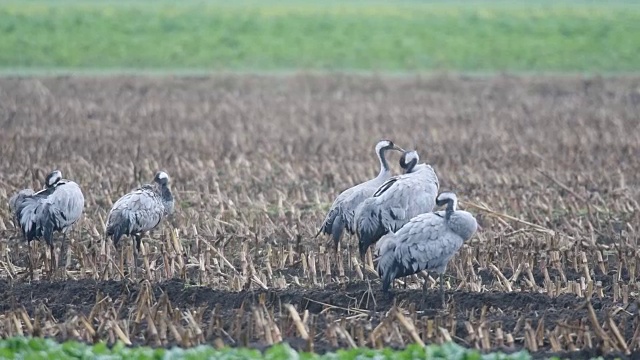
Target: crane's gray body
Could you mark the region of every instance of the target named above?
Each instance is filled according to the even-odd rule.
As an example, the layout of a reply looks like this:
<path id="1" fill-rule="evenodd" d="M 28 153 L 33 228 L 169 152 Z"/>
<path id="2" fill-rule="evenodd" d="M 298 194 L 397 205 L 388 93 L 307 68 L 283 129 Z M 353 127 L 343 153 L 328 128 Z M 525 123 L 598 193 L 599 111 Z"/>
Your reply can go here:
<path id="1" fill-rule="evenodd" d="M 350 192 L 346 198 L 339 205 L 339 210 L 342 215 L 345 227 L 349 233 L 354 234 L 356 229 L 355 224 L 355 211 L 362 202 L 373 195 L 380 186 L 391 177 L 390 171 L 386 171 L 379 176 L 364 183 L 360 184 L 353 188 L 354 191 Z"/>
<path id="2" fill-rule="evenodd" d="M 355 211 L 355 220 L 359 241 L 360 254 L 362 258 L 370 245 L 375 243 L 389 231 L 395 232 L 405 225 L 411 219 L 420 214 L 429 212 L 433 209 L 439 186 L 438 179 L 432 167 L 426 164 L 418 164 L 408 173 L 392 177 L 380 186 L 373 196 L 363 201 Z"/>
<path id="3" fill-rule="evenodd" d="M 386 160 L 385 151 L 398 148 L 393 143 L 387 140 L 382 140 L 376 146 L 376 153 L 380 162 L 380 173 L 374 178 L 345 190 L 335 199 L 317 234 L 324 233 L 332 237 L 336 248 L 341 238 L 345 228 L 352 235 L 355 231 L 354 213 L 357 206 L 364 200 L 373 195 L 378 188 L 392 176 Z"/>
<path id="4" fill-rule="evenodd" d="M 81 190 L 77 183 L 63 179 L 56 179 L 56 183 L 48 184 L 47 188 L 35 193 L 30 189 L 22 190 L 11 198 L 9 202 L 10 208 L 13 213 L 16 224 L 20 226 L 24 237 L 28 241 L 44 238 L 49 246 L 53 247 L 53 232 L 60 231 L 65 235 L 81 217 L 84 206 L 84 198 Z"/>
<path id="5" fill-rule="evenodd" d="M 159 225 L 164 217 L 173 213 L 174 203 L 172 194 L 168 186 L 168 176 L 165 182 L 160 181 L 157 174 L 153 184 L 146 184 L 135 190 L 121 197 L 112 207 L 108 216 L 107 225 L 107 236 L 111 236 L 115 246 L 119 242 L 120 238 L 124 235 L 136 236 L 136 247 L 139 251 L 140 243 L 140 234 L 153 229 Z"/>
<path id="6" fill-rule="evenodd" d="M 424 270 L 437 272 L 442 275 L 446 270 L 448 263 L 464 242 L 471 238 L 477 229 L 477 223 L 473 215 L 468 212 L 455 209 L 448 214 L 444 211 L 422 214 L 413 218 L 397 232 L 387 234 L 377 245 L 379 256 L 377 270 L 383 282 L 383 291 L 387 291 L 392 281 L 397 278 L 414 274 Z"/>

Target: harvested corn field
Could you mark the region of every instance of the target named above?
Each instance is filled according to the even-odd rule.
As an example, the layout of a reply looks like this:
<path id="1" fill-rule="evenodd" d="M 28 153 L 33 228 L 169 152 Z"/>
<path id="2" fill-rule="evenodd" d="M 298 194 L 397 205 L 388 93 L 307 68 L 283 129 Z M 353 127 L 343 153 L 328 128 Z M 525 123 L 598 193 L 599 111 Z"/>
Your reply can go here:
<path id="1" fill-rule="evenodd" d="M 469 78 L 448 76 L 412 77 L 306 76 L 265 77 L 247 76 L 189 77 L 5 78 L 0 81 L 0 257 L 0 336 L 31 335 L 68 339 L 186 347 L 204 343 L 263 347 L 285 340 L 295 348 L 319 352 L 354 346 L 403 347 L 412 342 L 432 343 L 450 340 L 471 348 L 508 351 L 526 348 L 536 356 L 629 355 L 640 350 L 637 265 L 640 183 L 640 78 L 503 77 Z M 376 175 L 379 165 L 372 147 L 384 137 L 407 149 L 416 149 L 424 162 L 432 165 L 440 178 L 440 189 L 456 191 L 462 208 L 475 214 L 483 229 L 467 242 L 449 264 L 446 276 L 447 309 L 440 309 L 437 276 L 424 278 L 417 275 L 395 283 L 395 299 L 383 294 L 375 271 L 359 261 L 356 238 L 345 237 L 336 255 L 328 238 L 314 237 L 333 199 L 340 191 Z M 35 270 L 31 281 L 28 272 L 28 249 L 12 221 L 7 199 L 24 187 L 41 188 L 46 175 L 55 168 L 80 185 L 85 197 L 84 216 L 67 237 L 66 254 L 59 254 L 60 266 L 52 272 L 45 243 L 34 245 Z M 175 214 L 144 240 L 138 273 L 133 268 L 133 241 L 125 236 L 117 248 L 104 240 L 107 212 L 118 198 L 139 185 L 150 182 L 158 169 L 169 173 L 175 201 Z M 389 156 L 395 173 L 399 173 L 398 154 Z"/>

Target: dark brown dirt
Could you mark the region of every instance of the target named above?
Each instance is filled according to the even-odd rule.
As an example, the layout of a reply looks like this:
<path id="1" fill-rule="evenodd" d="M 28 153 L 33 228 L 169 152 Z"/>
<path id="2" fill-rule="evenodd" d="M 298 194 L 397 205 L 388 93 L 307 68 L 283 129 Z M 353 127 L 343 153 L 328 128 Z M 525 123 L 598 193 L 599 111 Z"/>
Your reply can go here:
<path id="1" fill-rule="evenodd" d="M 152 285 L 156 300 L 166 293 L 174 308 L 181 309 L 205 308 L 205 323 L 209 320 L 210 311 L 216 308 L 226 330 L 231 328 L 240 308 L 248 309 L 259 304 L 259 297 L 264 296 L 265 304 L 279 314 L 282 305 L 291 303 L 300 311 L 305 309 L 315 316 L 314 322 L 321 330 L 331 320 L 322 313 L 325 307 L 322 303 L 336 307 L 330 312 L 334 316 L 353 314 L 352 308 L 370 310 L 368 319 L 374 327 L 380 322 L 383 315 L 394 303 L 402 303 L 406 306 L 413 305 L 420 315 L 436 316 L 442 312 L 438 305 L 440 299 L 438 291 L 429 290 L 425 293 L 420 290 L 396 290 L 394 298 L 383 295 L 374 284 L 373 292 L 377 305 L 355 302 L 367 298 L 369 286 L 364 281 L 329 286 L 324 289 L 304 289 L 228 292 L 187 284 L 177 279 Z M 454 292 L 448 291 L 446 295 L 453 306 L 456 336 L 463 338 L 467 336 L 464 324 L 473 312 L 477 317 L 483 307 L 487 307 L 486 320 L 489 325 L 499 324 L 505 329 L 510 331 L 516 327 L 520 318 L 530 320 L 534 329 L 543 316 L 545 329 L 552 330 L 558 323 L 572 324 L 587 320 L 588 315 L 584 306 L 585 300 L 572 295 L 562 295 L 553 299 L 544 294 L 487 292 L 483 293 Z M 79 314 L 88 315 L 96 302 L 98 293 L 121 303 L 121 318 L 130 317 L 131 308 L 135 306 L 141 285 L 130 282 L 82 280 L 61 282 L 36 281 L 11 284 L 4 279 L 0 283 L 0 312 L 6 312 L 22 306 L 31 314 L 45 304 L 55 319 L 63 319 Z M 616 305 L 607 299 L 593 299 L 592 303 L 600 322 L 604 321 L 607 312 Z M 306 343 L 292 334 L 289 338 L 285 332 L 284 339 L 294 347 L 302 350 L 306 350 Z M 320 353 L 336 349 L 321 338 L 315 343 L 315 351 Z M 561 353 L 562 357 L 577 358 L 587 355 L 600 356 L 595 349 L 591 351 L 584 350 L 578 353 Z M 633 336 L 633 322 L 630 316 L 623 334 L 626 338 Z M 536 358 L 551 356 L 547 348 L 533 354 Z M 634 313 L 638 307 L 636 303 L 626 309 Z M 264 348 L 264 344 L 256 343 L 244 344 Z M 148 345 L 144 340 L 140 339 L 135 343 Z M 211 334 L 210 342 L 214 340 L 216 334 Z M 504 348 L 509 352 L 516 349 Z M 618 321 L 624 316 L 618 315 Z"/>

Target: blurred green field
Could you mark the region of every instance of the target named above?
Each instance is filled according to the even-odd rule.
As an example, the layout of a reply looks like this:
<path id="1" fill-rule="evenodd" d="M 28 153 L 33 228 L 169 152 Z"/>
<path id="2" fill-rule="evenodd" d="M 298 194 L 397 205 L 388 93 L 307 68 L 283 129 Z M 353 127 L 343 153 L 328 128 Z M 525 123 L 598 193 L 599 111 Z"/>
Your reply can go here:
<path id="1" fill-rule="evenodd" d="M 634 72 L 640 69 L 640 5 L 632 2 L 544 1 L 533 4 L 525 2 L 473 2 L 405 1 L 393 2 L 361 1 L 340 2 L 266 1 L 213 2 L 187 1 L 176 3 L 165 1 L 22 1 L 0 1 L 0 68 L 4 71 L 38 69 L 165 69 L 250 70 L 273 71 L 290 69 L 392 71 L 448 70 L 474 72 L 517 71 L 552 72 Z"/>

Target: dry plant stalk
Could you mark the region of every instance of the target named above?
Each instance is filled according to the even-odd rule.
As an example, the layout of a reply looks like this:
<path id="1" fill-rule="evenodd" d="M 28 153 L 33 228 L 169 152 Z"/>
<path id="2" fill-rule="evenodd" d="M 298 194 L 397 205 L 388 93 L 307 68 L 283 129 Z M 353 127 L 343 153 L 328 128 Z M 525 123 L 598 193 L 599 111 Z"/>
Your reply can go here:
<path id="1" fill-rule="evenodd" d="M 397 319 L 400 323 L 411 336 L 414 342 L 422 346 L 426 346 L 422 340 L 418 334 L 414 325 L 410 320 L 406 319 L 402 313 L 396 308 L 392 309 L 393 313 L 394 312 Z"/>
<path id="2" fill-rule="evenodd" d="M 295 325 L 301 337 L 305 340 L 309 340 L 309 335 L 305 325 L 304 324 L 300 318 L 298 313 L 296 309 L 290 304 L 286 304 L 288 305 L 285 305 L 288 310 Z"/>
<path id="3" fill-rule="evenodd" d="M 522 220 L 506 214 L 496 212 L 492 210 L 485 205 L 480 205 L 469 201 L 465 201 L 460 204 L 466 207 L 471 207 L 485 212 L 491 216 L 505 219 L 526 225 L 538 231 L 546 233 L 553 236 L 555 235 L 555 232 L 542 226 L 531 223 L 527 221 Z"/>

